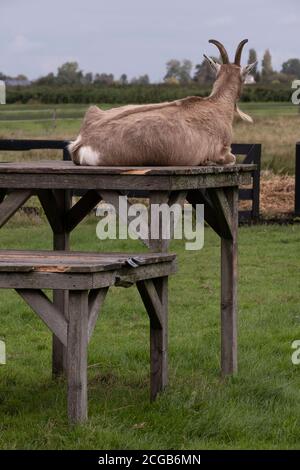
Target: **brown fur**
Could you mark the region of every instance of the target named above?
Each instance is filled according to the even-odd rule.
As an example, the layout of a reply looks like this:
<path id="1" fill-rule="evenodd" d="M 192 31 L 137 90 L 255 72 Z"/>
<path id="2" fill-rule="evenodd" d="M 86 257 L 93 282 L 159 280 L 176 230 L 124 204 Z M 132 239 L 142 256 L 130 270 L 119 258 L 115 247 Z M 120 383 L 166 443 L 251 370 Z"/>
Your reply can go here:
<path id="1" fill-rule="evenodd" d="M 85 115 L 79 135 L 76 141 L 70 144 L 69 149 L 74 163 L 104 166 L 182 166 L 189 166 L 219 164 L 231 164 L 235 162 L 235 157 L 231 154 L 232 126 L 235 111 L 239 111 L 235 105 L 241 93 L 242 79 L 240 66 L 232 64 L 223 64 L 220 68 L 210 96 L 206 98 L 202 98 L 194 96 L 166 103 L 143 105 L 130 105 L 103 111 L 95 106 L 90 107 Z"/>

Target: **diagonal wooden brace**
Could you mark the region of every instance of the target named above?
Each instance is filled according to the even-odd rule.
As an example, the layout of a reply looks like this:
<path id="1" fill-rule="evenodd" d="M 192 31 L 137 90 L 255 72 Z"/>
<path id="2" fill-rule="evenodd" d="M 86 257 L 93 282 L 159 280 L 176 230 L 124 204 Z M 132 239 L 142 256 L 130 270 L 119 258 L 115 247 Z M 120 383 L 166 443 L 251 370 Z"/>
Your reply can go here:
<path id="1" fill-rule="evenodd" d="M 28 189 L 17 190 L 10 191 L 8 194 L 0 205 L 0 227 L 2 227 L 12 216 L 32 195 L 32 190 Z"/>
<path id="2" fill-rule="evenodd" d="M 100 312 L 105 299 L 109 289 L 108 287 L 98 289 L 94 289 L 90 290 L 88 298 L 88 312 L 89 310 L 88 319 L 88 341 L 90 341 L 93 332 Z"/>
<path id="3" fill-rule="evenodd" d="M 65 346 L 67 346 L 67 330 L 68 328 L 66 320 L 62 314 L 53 304 L 44 293 L 41 289 L 16 289 L 16 291 L 26 302 L 40 317 L 49 328 L 61 342 Z"/>
<path id="4" fill-rule="evenodd" d="M 161 312 L 162 310 L 162 304 L 154 284 L 150 278 L 149 280 L 137 281 L 137 287 L 139 292 L 148 314 L 150 319 L 151 326 L 152 328 L 161 329 L 163 328 L 163 321 Z"/>

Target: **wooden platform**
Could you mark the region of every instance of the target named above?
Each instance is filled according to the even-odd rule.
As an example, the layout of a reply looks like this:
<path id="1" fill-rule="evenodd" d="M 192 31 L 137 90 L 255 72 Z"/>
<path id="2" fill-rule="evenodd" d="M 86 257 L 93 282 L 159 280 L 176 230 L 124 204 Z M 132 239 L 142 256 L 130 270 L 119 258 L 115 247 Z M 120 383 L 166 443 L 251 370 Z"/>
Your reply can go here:
<path id="1" fill-rule="evenodd" d="M 138 190 L 171 190 L 190 189 L 240 185 L 251 183 L 251 171 L 255 170 L 255 165 L 209 166 L 185 167 L 187 166 L 167 167 L 109 167 L 77 166 L 69 161 L 55 161 L 39 161 L 8 163 L 0 163 L 0 187 L 11 188 L 47 188 L 56 189 L 60 188 L 69 189 Z"/>
<path id="2" fill-rule="evenodd" d="M 152 401 L 167 384 L 167 350 L 168 306 L 165 298 L 161 299 L 156 283 L 159 280 L 158 286 L 167 282 L 168 276 L 176 271 L 175 255 L 162 253 L 129 254 L 121 253 L 111 253 L 105 254 L 78 252 L 21 251 L 3 250 L 0 254 L 0 288 L 13 288 L 41 318 L 65 349 L 64 366 L 68 381 L 68 413 L 70 421 L 76 423 L 87 419 L 87 348 L 100 311 L 110 286 L 128 286 L 136 284 L 150 320 L 150 363 L 151 367 L 150 394 Z M 56 298 L 53 303 L 41 289 L 63 289 L 68 298 L 68 307 L 57 303 Z"/>
<path id="3" fill-rule="evenodd" d="M 32 161 L 19 163 L 0 163 L 0 227 L 4 225 L 30 197 L 37 196 L 45 213 L 53 234 L 53 250 L 61 250 L 61 257 L 70 249 L 70 234 L 101 200 L 112 204 L 118 213 L 119 196 L 143 191 L 147 193 L 150 204 L 168 204 L 171 208 L 175 203 L 183 205 L 186 200 L 194 207 L 203 203 L 205 220 L 220 237 L 221 253 L 221 369 L 223 376 L 237 373 L 237 245 L 239 186 L 251 183 L 256 165 L 244 164 L 229 166 L 181 167 L 101 167 L 77 166 L 69 161 Z M 73 289 L 100 287 L 104 281 L 104 271 L 100 272 L 39 273 L 33 270 L 22 277 L 23 287 L 32 285 L 40 288 L 51 280 L 54 291 L 54 304 L 67 318 L 69 306 L 66 290 Z M 64 345 L 56 335 L 53 335 L 53 374 L 60 374 L 64 372 L 66 350 Z M 143 240 L 152 252 L 167 252 L 170 240 L 164 240 L 161 231 L 158 238 Z M 167 305 L 168 293 L 167 276 L 155 279 L 155 290 L 162 305 Z M 139 280 L 139 276 L 149 275 L 149 266 L 142 265 L 131 271 L 130 278 L 124 279 L 124 270 L 131 268 L 122 267 L 122 279 L 119 279 L 120 285 Z M 160 335 L 155 336 L 155 330 L 153 334 L 153 347 L 157 348 L 157 340 L 163 350 L 167 341 Z M 0 272 L 0 280 L 17 282 L 17 277 L 12 273 L 4 273 Z M 72 195 L 74 190 L 81 190 L 81 197 L 73 205 Z M 105 275 L 113 284 L 116 280 L 112 270 L 107 270 Z M 65 263 L 48 264 L 65 269 Z M 203 299 L 199 296 L 199 308 L 203 309 Z M 70 265 L 68 269 L 76 269 L 75 265 Z M 167 381 L 165 374 L 164 383 Z"/>

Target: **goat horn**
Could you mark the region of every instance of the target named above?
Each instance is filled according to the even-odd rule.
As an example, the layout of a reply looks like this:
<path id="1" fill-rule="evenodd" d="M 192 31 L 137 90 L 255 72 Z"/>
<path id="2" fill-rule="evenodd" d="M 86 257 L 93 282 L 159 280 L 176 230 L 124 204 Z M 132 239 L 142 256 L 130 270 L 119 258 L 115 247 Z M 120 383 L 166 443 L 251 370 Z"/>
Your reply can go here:
<path id="1" fill-rule="evenodd" d="M 244 45 L 248 42 L 248 39 L 243 39 L 239 44 L 236 51 L 234 63 L 235 64 L 239 66 L 242 64 L 240 64 L 241 60 L 241 56 Z"/>
<path id="2" fill-rule="evenodd" d="M 214 44 L 219 49 L 223 63 L 224 64 L 229 64 L 229 59 L 228 54 L 225 48 L 219 41 L 211 39 L 209 42 L 210 43 Z"/>

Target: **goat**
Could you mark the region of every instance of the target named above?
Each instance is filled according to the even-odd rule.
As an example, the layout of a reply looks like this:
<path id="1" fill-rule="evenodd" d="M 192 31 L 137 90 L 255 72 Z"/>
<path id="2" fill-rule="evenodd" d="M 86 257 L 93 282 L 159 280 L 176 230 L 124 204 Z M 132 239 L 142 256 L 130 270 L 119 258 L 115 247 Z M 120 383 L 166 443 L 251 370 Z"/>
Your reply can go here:
<path id="1" fill-rule="evenodd" d="M 226 49 L 219 41 L 213 40 L 208 41 L 218 47 L 222 60 L 222 65 L 211 58 L 204 56 L 216 73 L 216 77 L 211 94 L 205 98 L 193 96 L 169 102 L 145 105 L 129 105 L 104 111 L 95 106 L 90 107 L 85 115 L 79 136 L 68 146 L 73 162 L 78 165 L 119 166 L 186 166 L 235 164 L 235 156 L 231 153 L 232 127 L 235 112 L 244 120 L 252 122 L 251 117 L 240 111 L 237 105 L 237 101 L 241 93 L 242 85 L 246 76 L 257 63 L 253 63 L 242 68 L 240 64 L 242 49 L 249 40 L 245 39 L 238 45 L 235 56 L 234 63 L 230 63 Z"/>

